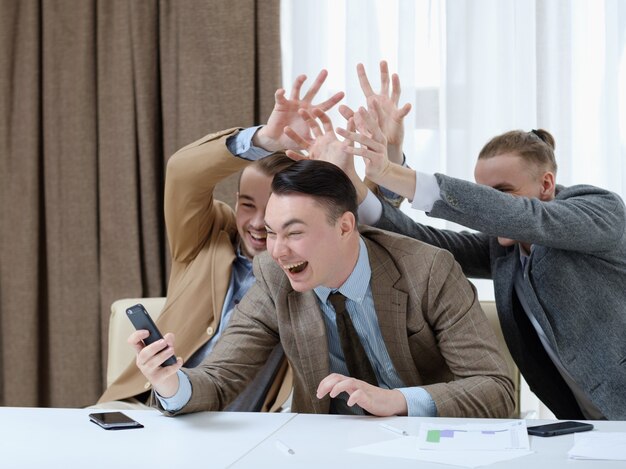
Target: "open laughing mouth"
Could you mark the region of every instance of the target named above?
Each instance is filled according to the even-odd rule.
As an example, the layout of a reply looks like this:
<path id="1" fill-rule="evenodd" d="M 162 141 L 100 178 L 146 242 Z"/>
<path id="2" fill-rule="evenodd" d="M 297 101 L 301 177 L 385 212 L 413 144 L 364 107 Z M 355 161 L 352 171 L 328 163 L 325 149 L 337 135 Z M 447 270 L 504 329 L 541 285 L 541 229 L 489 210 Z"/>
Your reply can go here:
<path id="1" fill-rule="evenodd" d="M 258 233 L 248 232 L 253 241 L 257 242 L 258 243 L 264 243 L 266 242 L 267 234 L 263 232 L 264 233 Z"/>
<path id="2" fill-rule="evenodd" d="M 290 273 L 295 274 L 302 272 L 308 265 L 308 261 L 302 261 L 302 262 L 291 264 L 283 265 L 283 268 L 288 270 Z"/>

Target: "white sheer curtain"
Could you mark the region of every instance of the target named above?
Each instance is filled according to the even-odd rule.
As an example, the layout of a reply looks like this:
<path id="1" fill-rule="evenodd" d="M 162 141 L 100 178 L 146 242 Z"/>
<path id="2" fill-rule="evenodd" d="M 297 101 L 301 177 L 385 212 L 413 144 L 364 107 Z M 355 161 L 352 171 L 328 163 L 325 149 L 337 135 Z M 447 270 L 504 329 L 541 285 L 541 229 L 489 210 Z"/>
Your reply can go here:
<path id="1" fill-rule="evenodd" d="M 405 151 L 409 165 L 423 171 L 444 173 L 472 181 L 477 153 L 491 137 L 511 129 L 545 128 L 553 134 L 557 143 L 558 181 L 562 185 L 591 184 L 610 189 L 626 197 L 626 0 L 282 0 L 281 23 L 284 86 L 288 89 L 296 76 L 304 72 L 311 79 L 323 68 L 329 69 L 329 78 L 322 92 L 326 97 L 339 90 L 347 92 L 345 103 L 352 107 L 365 104 L 354 67 L 362 61 L 375 88 L 379 84 L 378 65 L 383 58 L 389 62 L 391 71 L 399 74 L 402 85 L 401 103 L 412 102 L 413 109 L 406 120 Z M 522 410 L 535 410 L 542 418 L 550 418 L 550 413 L 526 390 Z M 439 227 L 461 228 L 438 220 L 431 219 L 405 205 L 403 209 L 415 219 Z M 490 284 L 480 280 L 477 285 L 482 299 L 494 298 Z M 344 122 L 336 112 L 332 118 L 338 126 Z"/>
<path id="2" fill-rule="evenodd" d="M 510 129 L 546 128 L 555 135 L 559 168 L 558 181 L 565 185 L 589 183 L 626 195 L 626 3 L 622 0 L 375 0 L 282 0 L 283 80 L 287 89 L 298 74 L 305 73 L 312 79 L 322 67 L 331 73 L 323 91 L 328 95 L 338 90 L 347 91 L 346 103 L 354 107 L 364 103 L 355 72 L 357 62 L 363 62 L 373 84 L 378 83 L 378 64 L 381 59 L 389 60 L 391 70 L 399 73 L 403 89 L 401 102 L 412 102 L 414 107 L 406 121 L 407 133 L 405 149 L 410 166 L 425 171 L 437 171 L 472 180 L 476 155 L 489 138 Z M 335 113 L 336 124 L 343 122 Z"/>
<path id="3" fill-rule="evenodd" d="M 555 135 L 559 167 L 558 182 L 565 185 L 587 183 L 607 188 L 625 196 L 626 191 L 626 3 L 622 0 L 448 0 L 282 0 L 283 82 L 288 89 L 298 74 L 305 73 L 312 79 L 321 68 L 328 68 L 330 75 L 323 92 L 328 96 L 338 90 L 347 91 L 346 104 L 353 107 L 364 104 L 355 71 L 356 63 L 363 62 L 373 84 L 378 82 L 378 62 L 383 59 L 389 60 L 391 70 L 399 73 L 403 90 L 401 102 L 412 102 L 414 107 L 406 122 L 405 152 L 409 163 L 413 168 L 472 180 L 476 155 L 488 139 L 507 130 L 545 128 Z M 437 226 L 457 228 L 448 223 L 431 219 L 405 206 L 405 211 L 418 220 Z M 481 297 L 488 298 L 492 295 L 487 285 L 478 282 Z M 333 117 L 337 125 L 343 122 L 336 112 Z"/>

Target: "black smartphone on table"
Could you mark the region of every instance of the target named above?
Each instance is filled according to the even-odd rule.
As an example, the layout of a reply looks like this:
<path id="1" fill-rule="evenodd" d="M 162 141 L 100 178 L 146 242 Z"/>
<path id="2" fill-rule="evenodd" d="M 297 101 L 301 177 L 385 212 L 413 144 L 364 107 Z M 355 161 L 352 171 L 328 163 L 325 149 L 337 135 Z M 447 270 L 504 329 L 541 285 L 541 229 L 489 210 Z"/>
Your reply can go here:
<path id="1" fill-rule="evenodd" d="M 573 421 L 566 421 L 564 422 L 559 422 L 548 424 L 527 427 L 527 431 L 529 435 L 545 437 L 555 436 L 579 432 L 589 431 L 594 428 L 593 424 Z"/>
<path id="2" fill-rule="evenodd" d="M 163 338 L 161 333 L 143 305 L 141 304 L 137 304 L 127 309 L 126 313 L 128 317 L 133 324 L 136 330 L 148 330 L 150 334 L 146 339 L 142 339 L 145 345 L 149 345 Z M 169 366 L 177 363 L 174 354 L 161 364 L 161 366 Z"/>
<path id="3" fill-rule="evenodd" d="M 111 412 L 93 413 L 89 414 L 90 421 L 107 430 L 115 430 L 139 428 L 143 428 L 143 425 L 121 412 Z"/>

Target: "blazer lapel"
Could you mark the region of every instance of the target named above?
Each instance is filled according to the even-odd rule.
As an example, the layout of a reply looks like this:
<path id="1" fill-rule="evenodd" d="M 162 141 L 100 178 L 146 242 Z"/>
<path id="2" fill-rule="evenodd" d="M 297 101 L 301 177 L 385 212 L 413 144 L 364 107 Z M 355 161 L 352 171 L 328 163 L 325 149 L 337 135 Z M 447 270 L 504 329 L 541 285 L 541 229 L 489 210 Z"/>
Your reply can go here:
<path id="1" fill-rule="evenodd" d="M 408 294 L 396 287 L 396 283 L 400 280 L 401 276 L 394 263 L 385 250 L 380 247 L 375 243 L 364 237 L 367 246 L 372 275 L 370 283 L 376 312 L 380 329 L 386 348 L 394 367 L 405 385 L 410 386 L 418 385 L 420 380 L 409 346 L 407 334 Z"/>
<path id="2" fill-rule="evenodd" d="M 323 316 L 315 292 L 300 293 L 293 291 L 288 294 L 288 304 L 292 329 L 300 367 L 294 364 L 294 369 L 301 369 L 307 395 L 314 396 L 311 403 L 317 413 L 327 413 L 330 403 L 330 399 L 327 395 L 324 399 L 319 400 L 315 397 L 319 382 L 329 374 L 329 355 L 326 331 Z"/>

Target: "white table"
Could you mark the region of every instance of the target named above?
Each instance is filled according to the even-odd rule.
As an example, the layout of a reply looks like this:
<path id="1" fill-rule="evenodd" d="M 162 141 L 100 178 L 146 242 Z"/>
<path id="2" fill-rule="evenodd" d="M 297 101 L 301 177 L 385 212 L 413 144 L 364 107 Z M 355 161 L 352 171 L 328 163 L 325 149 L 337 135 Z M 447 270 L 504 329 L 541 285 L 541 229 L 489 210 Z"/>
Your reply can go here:
<path id="1" fill-rule="evenodd" d="M 13 408 L 0 406 L 0 468 L 125 468 L 129 467 L 162 468 L 278 468 L 307 467 L 319 469 L 346 468 L 377 468 L 445 469 L 454 467 L 394 457 L 373 456 L 349 451 L 349 449 L 401 437 L 380 428 L 379 422 L 387 422 L 416 436 L 421 422 L 432 421 L 439 423 L 486 423 L 499 421 L 479 419 L 436 419 L 403 417 L 387 418 L 294 414 L 233 413 L 223 412 L 194 414 L 169 418 L 156 411 L 123 411 L 144 425 L 143 429 L 107 431 L 90 422 L 88 416 L 92 409 Z M 489 466 L 493 468 L 555 469 L 562 468 L 587 469 L 626 469 L 626 461 L 576 461 L 567 459 L 567 452 L 573 445 L 573 434 L 550 438 L 530 437 L 531 455 Z M 593 422 L 597 430 L 605 431 L 626 431 L 626 422 Z M 287 455 L 278 450 L 275 443 L 277 438 L 294 450 L 295 455 Z M 544 421 L 528 421 L 529 425 L 544 423 Z"/>
<path id="2" fill-rule="evenodd" d="M 104 430 L 90 421 L 87 414 L 103 410 L 83 409 L 34 408 L 0 408 L 0 468 L 69 468 L 94 469 L 141 468 L 149 469 L 164 468 L 176 469 L 180 468 L 193 469 L 200 467 L 220 468 L 227 467 L 293 418 L 297 414 L 254 414 L 221 412 L 192 414 L 173 418 L 164 416 L 155 410 L 134 411 L 126 410 L 122 412 L 143 424 L 144 429 L 116 430 Z"/>

